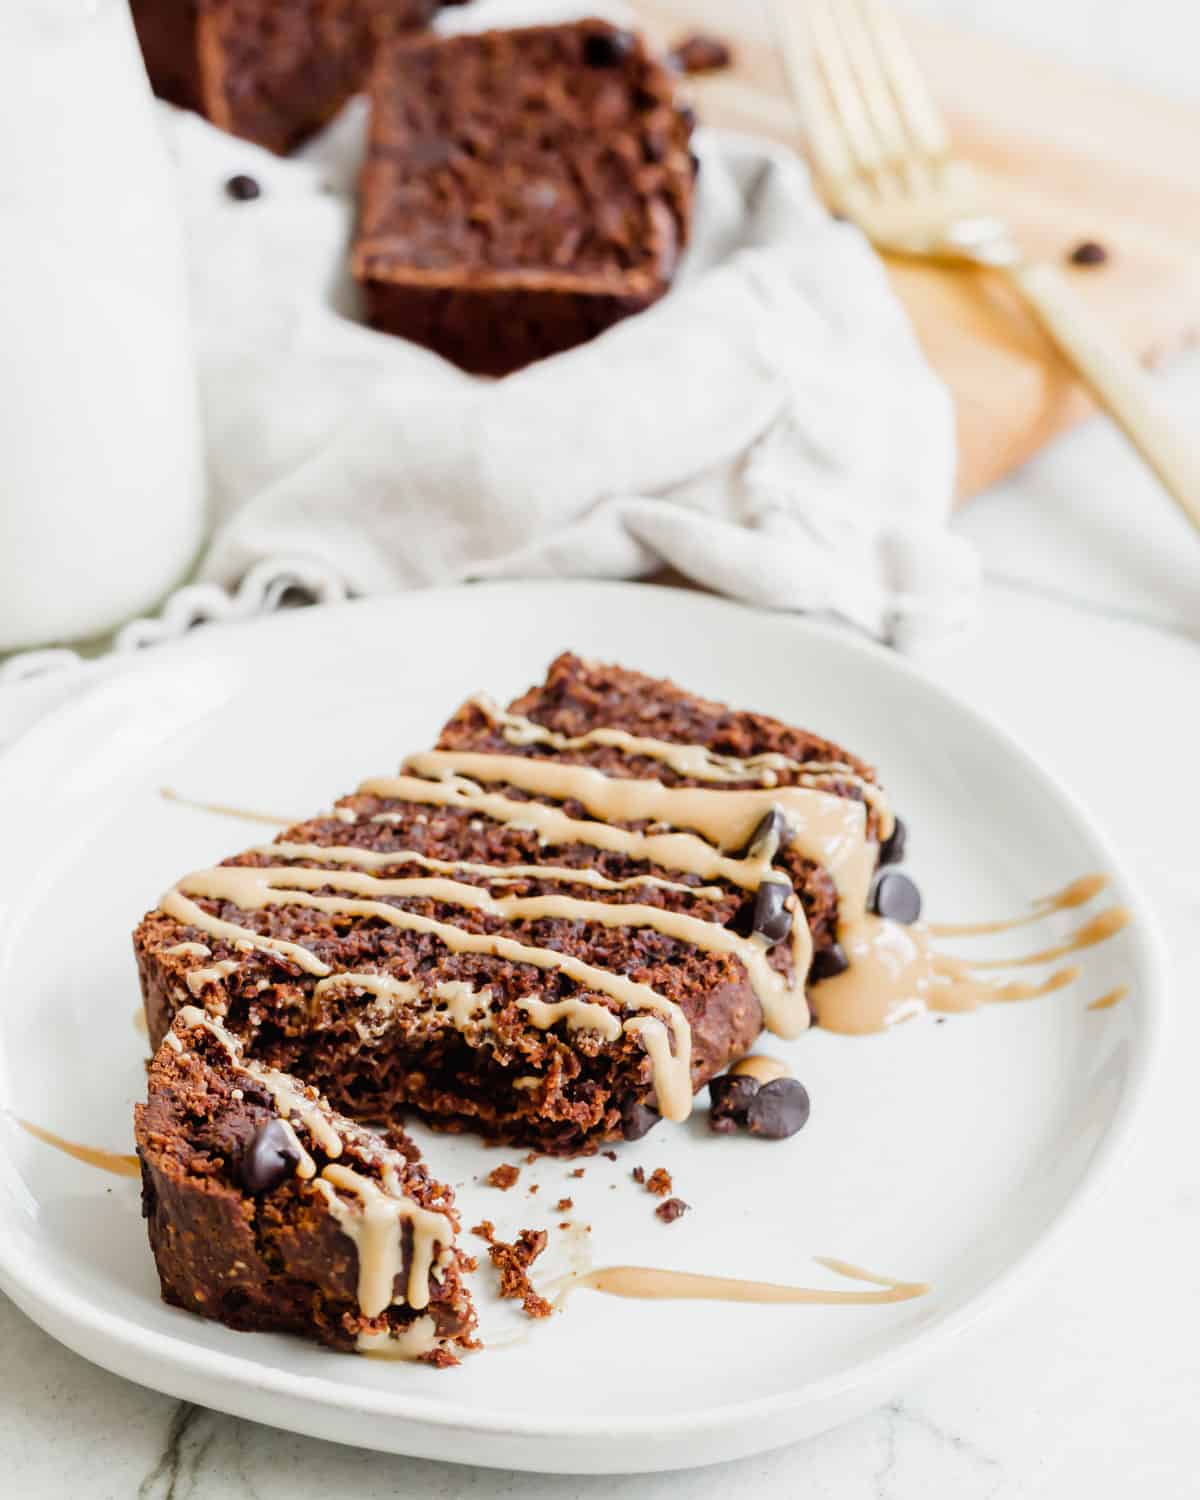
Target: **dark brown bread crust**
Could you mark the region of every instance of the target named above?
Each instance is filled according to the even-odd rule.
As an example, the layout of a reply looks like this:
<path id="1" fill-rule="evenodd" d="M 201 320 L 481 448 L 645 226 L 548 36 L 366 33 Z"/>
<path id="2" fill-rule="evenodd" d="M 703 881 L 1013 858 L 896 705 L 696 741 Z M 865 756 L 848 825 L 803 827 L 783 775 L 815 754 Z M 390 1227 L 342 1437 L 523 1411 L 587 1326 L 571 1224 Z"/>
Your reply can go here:
<path id="1" fill-rule="evenodd" d="M 694 175 L 688 117 L 675 103 L 675 78 L 636 38 L 601 21 L 448 38 L 403 39 L 380 48 L 371 77 L 372 127 L 361 192 L 361 220 L 352 262 L 374 326 L 424 344 L 469 370 L 495 376 L 583 342 L 625 316 L 649 306 L 667 290 L 689 234 Z"/>
<path id="2" fill-rule="evenodd" d="M 426 26 L 438 8 L 438 0 L 132 0 L 133 15 L 150 79 L 159 96 L 203 114 L 221 128 L 282 154 L 326 124 L 348 97 L 363 86 L 377 43 L 388 36 Z"/>
<path id="3" fill-rule="evenodd" d="M 491 990 L 496 1003 L 491 1029 L 458 1029 L 433 1005 L 400 1009 L 381 1033 L 365 1044 L 356 1026 L 368 1003 L 361 995 L 312 997 L 314 981 L 286 959 L 264 952 L 242 953 L 153 911 L 138 928 L 135 941 L 151 1037 L 157 1042 L 179 1005 L 191 1002 L 186 973 L 230 957 L 238 961 L 231 975 L 203 986 L 199 1000 L 222 1012 L 257 1055 L 318 1085 L 343 1111 L 361 1118 L 388 1119 L 410 1106 L 435 1123 L 556 1151 L 572 1151 L 631 1134 L 630 1111 L 653 1102 L 651 1066 L 639 1040 L 625 1035 L 610 1044 L 589 1031 L 538 1030 L 516 1003 L 527 995 L 555 1001 L 578 992 L 564 975 L 492 958 L 451 953 L 435 939 L 373 921 L 352 920 L 300 907 L 273 907 L 250 913 L 203 901 L 212 912 L 249 928 L 304 943 L 335 970 L 368 969 L 407 979 L 418 975 L 424 991 L 451 980 Z M 869 769 L 829 743 L 761 715 L 740 712 L 690 696 L 673 685 L 567 655 L 556 660 L 543 684 L 515 702 L 514 709 L 559 732 L 576 735 L 604 725 L 744 757 L 773 749 L 800 761 L 838 759 L 870 777 Z M 692 1031 L 692 1083 L 695 1090 L 752 1045 L 761 1028 L 761 1010 L 741 961 L 730 955 L 706 953 L 645 928 L 619 929 L 555 919 L 522 924 L 521 938 L 641 980 L 681 1006 Z M 465 808 L 408 804 L 357 793 L 341 800 L 339 811 L 287 830 L 287 841 L 411 851 L 438 859 L 502 865 L 552 863 L 596 870 L 615 881 L 650 874 L 679 882 L 678 873 L 570 843 L 546 853 L 532 831 L 483 819 Z M 642 885 L 601 895 L 607 901 L 658 905 L 735 925 L 745 920 L 747 893 L 730 885 L 718 901 Z M 781 857 L 797 886 L 819 950 L 833 941 L 837 897 L 826 872 L 787 852 Z M 466 705 L 446 724 L 440 747 L 544 755 L 545 746 L 512 747 L 478 706 Z M 614 776 L 653 777 L 688 785 L 658 761 L 628 757 L 607 746 L 557 755 L 590 764 Z M 406 898 L 405 907 L 477 931 L 496 931 L 504 924 L 482 913 Z M 504 894 L 599 893 L 525 878 L 504 887 Z M 205 942 L 211 958 L 164 951 L 187 939 Z M 790 944 L 778 944 L 771 960 L 789 973 Z M 270 854 L 251 852 L 230 863 L 271 864 Z M 412 863 L 389 870 L 397 876 L 428 873 Z M 537 1078 L 534 1087 L 513 1088 L 515 1077 Z M 486 877 L 463 872 L 455 878 L 487 885 Z M 861 795 L 852 781 L 838 788 L 846 796 Z M 399 821 L 372 821 L 382 811 Z"/>
<path id="4" fill-rule="evenodd" d="M 375 1320 L 362 1317 L 357 1304 L 358 1255 L 353 1243 L 342 1234 L 318 1190 L 294 1175 L 269 1192 L 253 1197 L 237 1180 L 237 1166 L 256 1130 L 279 1114 L 269 1093 L 236 1069 L 222 1046 L 203 1029 L 192 1029 L 181 1054 L 165 1043 L 150 1066 L 147 1104 L 135 1106 L 135 1137 L 142 1165 L 143 1206 L 164 1300 L 240 1330 L 276 1331 L 303 1335 L 340 1350 L 353 1350 L 360 1332 L 401 1331 L 419 1315 L 400 1303 Z M 375 1179 L 386 1162 L 394 1168 L 406 1195 L 422 1206 L 446 1214 L 458 1229 L 452 1194 L 413 1159 L 415 1148 L 400 1153 L 331 1111 L 328 1117 L 344 1143 L 341 1162 Z M 467 1259 L 457 1250 L 438 1281 L 431 1277 L 429 1309 L 442 1340 L 469 1341 L 476 1320 L 463 1276 Z M 308 1136 L 303 1138 L 319 1169 L 329 1160 Z M 434 1363 L 454 1363 L 449 1350 L 434 1350 L 427 1358 Z"/>

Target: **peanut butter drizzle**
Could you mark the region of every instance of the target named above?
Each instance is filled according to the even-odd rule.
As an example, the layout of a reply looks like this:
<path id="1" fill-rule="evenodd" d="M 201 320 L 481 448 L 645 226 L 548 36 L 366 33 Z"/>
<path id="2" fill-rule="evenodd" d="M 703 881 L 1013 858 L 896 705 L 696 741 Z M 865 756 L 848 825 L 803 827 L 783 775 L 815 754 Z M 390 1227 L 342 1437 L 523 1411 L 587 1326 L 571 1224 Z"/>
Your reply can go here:
<path id="1" fill-rule="evenodd" d="M 438 1335 L 434 1318 L 427 1315 L 416 1319 L 399 1331 L 386 1330 L 360 1333 L 356 1341 L 357 1352 L 368 1357 L 386 1360 L 413 1361 L 436 1348 L 442 1342 Z"/>
<path id="2" fill-rule="evenodd" d="M 1119 986 L 1091 1002 L 1087 1007 L 1089 1011 L 1102 1011 L 1113 1007 L 1125 999 L 1128 994 L 1128 986 Z"/>
<path id="3" fill-rule="evenodd" d="M 200 801 L 183 796 L 171 788 L 162 787 L 159 794 L 163 799 L 191 809 L 242 820 L 282 827 L 292 826 L 302 820 L 285 818 L 275 815 L 241 808 L 220 803 Z"/>
<path id="4" fill-rule="evenodd" d="M 993 934 L 1016 929 L 1035 923 L 1051 913 L 1062 910 L 1074 909 L 1089 902 L 1110 884 L 1110 877 L 1105 874 L 1092 874 L 1080 878 L 1057 892 L 1034 901 L 1029 912 L 1016 918 L 976 923 L 934 924 L 927 929 L 935 936 L 969 936 Z"/>
<path id="5" fill-rule="evenodd" d="M 702 744 L 670 741 L 635 735 L 619 728 L 601 727 L 571 738 L 551 730 L 531 719 L 501 709 L 485 694 L 469 700 L 500 729 L 505 739 L 517 748 L 540 743 L 560 751 L 582 750 L 594 746 L 618 749 L 628 756 L 659 760 L 681 777 L 724 784 L 756 780 L 766 787 L 776 787 L 780 771 L 801 777 L 801 785 L 820 785 L 835 781 L 854 785 L 879 817 L 882 837 L 888 837 L 895 824 L 882 789 L 844 762 L 802 762 L 778 752 L 764 752 L 745 758 L 717 753 Z"/>
<path id="6" fill-rule="evenodd" d="M 383 1168 L 383 1185 L 337 1162 L 327 1165 L 314 1186 L 322 1193 L 343 1234 L 355 1244 L 359 1265 L 357 1299 L 363 1316 L 376 1317 L 399 1300 L 416 1310 L 425 1309 L 430 1301 L 429 1283 L 436 1248 L 449 1247 L 454 1243 L 453 1225 L 446 1215 L 425 1209 L 405 1196 L 390 1166 Z M 405 1294 L 399 1297 L 394 1294 L 395 1280 L 403 1274 L 405 1224 L 411 1231 L 410 1267 Z M 358 1198 L 358 1208 L 352 1207 L 338 1195 L 337 1188 Z"/>
<path id="7" fill-rule="evenodd" d="M 729 1070 L 733 1075 L 751 1077 L 761 1085 L 792 1076 L 789 1067 L 781 1060 L 771 1056 L 752 1054 L 741 1059 Z"/>
<path id="8" fill-rule="evenodd" d="M 980 971 L 1023 967 L 1050 962 L 1109 939 L 1126 926 L 1131 917 L 1124 908 L 1112 908 L 1087 923 L 1065 942 L 1034 953 L 1005 959 L 969 960 L 933 952 L 931 941 L 933 930 L 921 924 L 907 927 L 870 914 L 843 926 L 840 939 L 851 965 L 844 973 L 823 982 L 813 990 L 813 1001 L 821 1027 L 848 1036 L 874 1033 L 928 1011 L 944 1013 L 971 1012 L 986 1004 L 1016 1002 L 1044 996 L 1065 988 L 1078 978 L 1080 970 L 1072 966 L 1057 970 L 1041 983 L 1003 982 L 983 977 Z"/>
<path id="9" fill-rule="evenodd" d="M 317 1179 L 314 1160 L 298 1139 L 290 1119 L 296 1117 L 325 1156 L 337 1159 L 343 1152 L 342 1142 L 319 1104 L 294 1080 L 245 1056 L 239 1041 L 216 1020 L 190 1005 L 179 1010 L 174 1022 L 184 1029 L 204 1028 L 218 1040 L 237 1069 L 269 1091 L 300 1155 L 295 1175 L 309 1181 L 323 1196 L 342 1233 L 355 1244 L 359 1265 L 358 1301 L 363 1316 L 376 1317 L 396 1301 L 404 1301 L 417 1311 L 427 1306 L 435 1250 L 454 1246 L 454 1226 L 448 1216 L 425 1208 L 406 1197 L 391 1164 L 382 1166 L 382 1185 L 335 1160 L 328 1162 Z M 393 1296 L 395 1278 L 403 1272 L 405 1225 L 411 1232 L 410 1270 L 405 1296 Z M 174 1027 L 166 1039 L 178 1051 L 183 1051 L 179 1033 Z M 360 1207 L 354 1208 L 338 1195 L 338 1188 L 357 1197 Z"/>
<path id="10" fill-rule="evenodd" d="M 67 1140 L 46 1129 L 20 1117 L 12 1116 L 13 1120 L 20 1128 L 39 1141 L 84 1164 L 119 1176 L 136 1177 L 140 1175 L 140 1160 L 135 1154 L 121 1154 Z"/>
<path id="11" fill-rule="evenodd" d="M 647 821 L 695 831 L 724 852 L 743 849 L 765 814 L 778 805 L 788 818 L 791 847 L 829 872 L 841 898 L 852 911 L 863 910 L 876 856 L 865 836 L 866 813 L 863 803 L 812 788 L 730 789 L 667 787 L 660 782 L 609 777 L 589 766 L 475 752 L 429 751 L 409 757 L 404 768 L 432 780 L 451 776 L 475 782 L 500 782 L 531 794 L 549 796 L 563 802 L 578 801 L 592 816 L 609 825 Z"/>
<path id="12" fill-rule="evenodd" d="M 212 917 L 182 892 L 228 901 L 247 912 L 275 904 L 298 905 L 335 914 L 375 917 L 401 929 L 434 935 L 452 951 L 483 954 L 566 974 L 586 989 L 609 996 L 628 1010 L 652 1012 L 650 1019 L 638 1015 L 625 1023 L 625 1029 L 642 1037 L 654 1063 L 656 1093 L 660 1112 L 670 1120 L 686 1119 L 691 1110 L 690 1028 L 679 1006 L 647 986 L 556 951 L 522 944 L 501 934 L 475 933 L 383 902 L 310 894 L 305 884 L 332 885 L 351 878 L 353 871 L 336 876 L 327 871 L 236 866 L 220 866 L 187 877 L 161 902 L 162 909 L 175 916 L 182 903 L 193 913 L 184 919 L 196 928 L 255 942 L 255 933 Z M 297 962 L 326 978 L 331 970 L 307 950 L 298 947 Z M 272 886 L 272 877 L 302 889 Z M 295 950 L 298 944 L 280 945 Z"/>
<path id="13" fill-rule="evenodd" d="M 897 1303 L 923 1296 L 929 1291 L 929 1285 L 880 1276 L 843 1261 L 817 1256 L 817 1262 L 845 1278 L 872 1283 L 881 1290 L 865 1291 L 809 1288 L 637 1266 L 602 1267 L 568 1279 L 559 1294 L 560 1305 L 569 1293 L 581 1287 L 608 1295 L 641 1300 L 699 1300 L 760 1304 L 844 1305 L 872 1305 Z"/>
<path id="14" fill-rule="evenodd" d="M 504 884 L 527 879 L 550 883 L 584 885 L 598 890 L 619 891 L 650 887 L 678 892 L 702 899 L 720 899 L 727 894 L 722 887 L 693 886 L 648 875 L 613 881 L 593 869 L 540 865 L 492 865 L 467 861 L 440 860 L 408 849 L 381 851 L 351 846 L 278 842 L 253 848 L 250 852 L 266 857 L 288 860 L 309 860 L 354 866 L 369 871 L 412 863 L 435 872 L 450 875 L 465 873 L 482 875 L 491 884 Z"/>
<path id="15" fill-rule="evenodd" d="M 140 1007 L 133 1014 L 132 1021 L 135 1031 L 144 1036 L 148 1036 L 148 1024 L 144 1009 Z"/>

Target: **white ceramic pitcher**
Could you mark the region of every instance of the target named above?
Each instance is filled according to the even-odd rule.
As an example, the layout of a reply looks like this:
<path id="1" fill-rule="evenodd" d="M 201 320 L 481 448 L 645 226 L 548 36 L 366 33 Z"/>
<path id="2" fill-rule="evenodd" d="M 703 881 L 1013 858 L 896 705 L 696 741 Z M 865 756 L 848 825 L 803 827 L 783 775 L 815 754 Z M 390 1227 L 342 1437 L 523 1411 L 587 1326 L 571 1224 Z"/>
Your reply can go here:
<path id="1" fill-rule="evenodd" d="M 0 650 L 98 635 L 150 606 L 183 576 L 200 543 L 204 501 L 202 451 L 186 309 L 181 230 L 172 200 L 169 165 L 125 0 L 3 0 L 0 4 L 0 482 Z"/>

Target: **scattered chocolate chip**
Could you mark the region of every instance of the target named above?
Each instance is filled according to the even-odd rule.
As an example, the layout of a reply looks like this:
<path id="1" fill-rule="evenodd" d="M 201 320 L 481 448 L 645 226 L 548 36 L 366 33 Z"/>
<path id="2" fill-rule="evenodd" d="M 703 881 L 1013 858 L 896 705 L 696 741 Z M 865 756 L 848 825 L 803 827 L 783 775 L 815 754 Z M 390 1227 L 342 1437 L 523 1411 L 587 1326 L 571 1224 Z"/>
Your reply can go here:
<path id="1" fill-rule="evenodd" d="M 745 1075 L 724 1074 L 712 1079 L 709 1084 L 710 1098 L 710 1128 L 719 1133 L 727 1133 L 746 1122 L 746 1112 L 750 1101 L 761 1087 L 755 1078 Z"/>
<path id="2" fill-rule="evenodd" d="M 752 923 L 752 932 L 760 935 L 771 945 L 776 944 L 788 935 L 792 927 L 792 912 L 784 905 L 793 893 L 790 884 L 774 880 L 765 882 L 759 887 L 754 900 Z"/>
<path id="3" fill-rule="evenodd" d="M 747 1126 L 751 1134 L 770 1139 L 784 1139 L 798 1132 L 807 1122 L 810 1112 L 810 1100 L 806 1088 L 796 1079 L 787 1078 L 775 1080 L 760 1087 L 749 1103 L 747 1111 Z"/>
<path id="4" fill-rule="evenodd" d="M 1087 240 L 1076 245 L 1069 255 L 1070 263 L 1077 266 L 1095 266 L 1105 263 L 1109 258 L 1109 253 L 1103 244 L 1093 240 Z"/>
<path id="5" fill-rule="evenodd" d="M 300 1154 L 293 1135 L 281 1119 L 274 1118 L 261 1125 L 251 1139 L 241 1158 L 238 1169 L 239 1179 L 248 1192 L 256 1195 L 272 1191 L 293 1174 L 300 1161 Z"/>
<path id="6" fill-rule="evenodd" d="M 921 895 L 915 883 L 906 875 L 899 871 L 888 870 L 877 876 L 871 895 L 871 907 L 880 916 L 905 924 L 911 924 L 919 918 L 921 910 Z"/>
<path id="7" fill-rule="evenodd" d="M 880 847 L 878 857 L 879 868 L 901 863 L 905 857 L 907 838 L 907 827 L 901 818 L 895 816 L 893 831 Z"/>
<path id="8" fill-rule="evenodd" d="M 777 806 L 773 806 L 756 827 L 743 853 L 749 855 L 760 849 L 769 840 L 774 840 L 776 854 L 786 848 L 790 839 L 790 830 L 786 819 L 781 809 Z"/>
<path id="9" fill-rule="evenodd" d="M 634 48 L 636 39 L 631 32 L 620 30 L 594 32 L 588 35 L 584 42 L 584 60 L 590 68 L 610 68 L 618 66 Z"/>
<path id="10" fill-rule="evenodd" d="M 656 1124 L 660 1123 L 661 1117 L 658 1111 L 652 1107 L 636 1101 L 631 1101 L 624 1106 L 622 1113 L 622 1123 L 624 1139 L 631 1141 L 642 1139 Z"/>
<path id="11" fill-rule="evenodd" d="M 850 967 L 848 957 L 840 944 L 835 942 L 815 953 L 809 975 L 810 981 L 817 982 L 835 977 L 845 972 Z"/>
<path id="12" fill-rule="evenodd" d="M 669 62 L 681 72 L 691 74 L 716 71 L 729 67 L 733 59 L 732 48 L 721 39 L 709 34 L 695 33 L 687 37 L 674 47 L 669 55 Z"/>
<path id="13" fill-rule="evenodd" d="M 656 1216 L 665 1223 L 672 1223 L 681 1217 L 686 1212 L 691 1208 L 685 1201 L 676 1197 L 668 1199 L 657 1206 L 655 1210 Z"/>
<path id="14" fill-rule="evenodd" d="M 225 184 L 226 194 L 235 201 L 244 202 L 260 198 L 263 189 L 257 179 L 246 174 L 236 174 L 228 179 Z"/>

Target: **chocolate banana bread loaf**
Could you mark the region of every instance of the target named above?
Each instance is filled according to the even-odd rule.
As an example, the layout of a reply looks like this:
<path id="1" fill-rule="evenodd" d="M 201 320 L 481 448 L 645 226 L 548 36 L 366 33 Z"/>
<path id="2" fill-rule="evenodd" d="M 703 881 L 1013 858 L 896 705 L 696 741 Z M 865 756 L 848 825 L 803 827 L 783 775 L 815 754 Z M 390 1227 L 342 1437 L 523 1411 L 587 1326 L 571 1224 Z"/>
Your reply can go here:
<path id="1" fill-rule="evenodd" d="M 668 683 L 567 655 L 554 662 L 545 681 L 505 711 L 481 697 L 464 705 L 444 728 L 437 750 L 408 757 L 400 775 L 370 780 L 331 810 L 214 868 L 185 877 L 139 925 L 135 941 L 151 1039 L 160 1040 L 181 1005 L 203 1004 L 243 1040 L 250 1056 L 316 1084 L 345 1114 L 388 1121 L 412 1108 L 433 1123 L 565 1153 L 642 1134 L 662 1117 L 685 1118 L 695 1091 L 749 1047 L 764 1026 L 789 1037 L 809 1024 L 805 982 L 835 956 L 838 915 L 860 915 L 891 817 L 870 769 L 838 747 L 773 719 L 699 699 Z"/>
<path id="2" fill-rule="evenodd" d="M 377 43 L 386 37 L 426 26 L 439 6 L 439 0 L 132 0 L 132 13 L 154 92 L 173 103 L 195 110 L 225 130 L 282 154 L 327 123 L 350 95 L 362 88 Z"/>
<path id="3" fill-rule="evenodd" d="M 241 1330 L 288 1331 L 341 1350 L 456 1364 L 455 1346 L 471 1347 L 475 1316 L 463 1275 L 470 1262 L 454 1245 L 458 1223 L 451 1192 L 429 1176 L 411 1145 L 401 1152 L 333 1111 L 313 1088 L 243 1057 L 241 1045 L 216 1019 L 188 1006 L 178 1013 L 149 1069 L 148 1102 L 135 1108 L 135 1134 L 143 1181 L 143 1206 L 164 1300 Z"/>
<path id="4" fill-rule="evenodd" d="M 649 306 L 668 289 L 689 234 L 694 179 L 690 114 L 675 103 L 675 74 L 651 56 L 640 38 L 599 20 L 442 38 L 399 39 L 380 48 L 371 76 L 372 121 L 353 264 L 373 326 L 429 346 L 469 371 L 499 375 L 586 341 L 618 320 Z"/>

